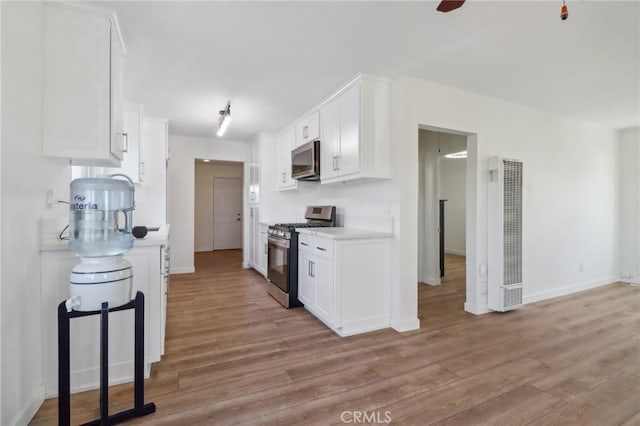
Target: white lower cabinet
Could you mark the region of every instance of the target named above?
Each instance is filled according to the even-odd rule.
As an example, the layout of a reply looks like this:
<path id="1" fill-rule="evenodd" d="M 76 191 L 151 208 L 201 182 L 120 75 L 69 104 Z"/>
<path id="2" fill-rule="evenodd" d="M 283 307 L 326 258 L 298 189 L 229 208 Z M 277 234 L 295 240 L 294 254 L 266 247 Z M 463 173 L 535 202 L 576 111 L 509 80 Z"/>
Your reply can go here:
<path id="1" fill-rule="evenodd" d="M 390 322 L 390 238 L 331 239 L 301 233 L 299 237 L 299 261 L 298 274 L 299 298 L 308 311 L 341 336 L 346 336 L 388 327 Z"/>
<path id="2" fill-rule="evenodd" d="M 151 363 L 159 361 L 164 349 L 164 344 L 166 309 L 166 276 L 163 267 L 169 263 L 164 257 L 167 253 L 162 245 L 135 247 L 123 256 L 131 263 L 133 272 L 133 296 L 138 291 L 143 291 L 145 299 L 145 377 L 149 376 Z M 44 360 L 44 381 L 46 398 L 54 396 L 58 393 L 58 369 L 57 308 L 60 303 L 69 298 L 69 275 L 72 268 L 79 262 L 79 258 L 67 250 L 41 252 L 41 289 L 43 309 L 42 321 L 43 339 L 43 353 L 47 354 Z M 70 326 L 71 384 L 73 393 L 99 387 L 100 345 L 100 326 L 99 315 L 71 319 Z M 128 382 L 133 380 L 134 339 L 134 310 L 126 310 L 109 314 L 109 384 Z"/>

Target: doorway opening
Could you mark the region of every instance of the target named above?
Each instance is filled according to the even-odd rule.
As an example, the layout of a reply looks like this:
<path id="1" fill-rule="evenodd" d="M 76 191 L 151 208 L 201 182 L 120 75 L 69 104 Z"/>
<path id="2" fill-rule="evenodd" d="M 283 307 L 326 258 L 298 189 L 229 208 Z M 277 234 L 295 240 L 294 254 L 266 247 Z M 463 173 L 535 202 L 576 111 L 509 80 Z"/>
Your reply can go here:
<path id="1" fill-rule="evenodd" d="M 467 187 L 471 182 L 475 183 L 475 178 L 469 180 L 467 163 L 468 139 L 473 136 L 459 132 L 433 128 L 419 127 L 418 216 L 418 306 L 419 316 L 423 327 L 430 324 L 453 320 L 466 315 L 464 311 L 467 299 L 467 214 L 468 208 Z"/>
<path id="2" fill-rule="evenodd" d="M 239 162 L 218 161 L 203 159 L 195 159 L 195 197 L 194 220 L 194 249 L 195 253 L 219 250 L 241 250 L 243 246 L 243 163 Z"/>

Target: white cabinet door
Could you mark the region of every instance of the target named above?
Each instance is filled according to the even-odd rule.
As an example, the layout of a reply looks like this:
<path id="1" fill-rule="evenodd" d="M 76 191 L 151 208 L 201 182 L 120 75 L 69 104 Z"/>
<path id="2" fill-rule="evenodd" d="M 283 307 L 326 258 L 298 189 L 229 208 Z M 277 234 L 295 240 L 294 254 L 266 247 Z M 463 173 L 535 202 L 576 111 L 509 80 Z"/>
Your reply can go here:
<path id="1" fill-rule="evenodd" d="M 321 132 L 323 136 L 321 143 L 320 153 L 321 161 L 321 178 L 323 180 L 337 177 L 339 174 L 337 167 L 337 162 L 340 154 L 341 132 L 341 111 L 339 97 L 330 101 L 323 106 L 320 112 L 321 122 Z"/>
<path id="2" fill-rule="evenodd" d="M 334 280 L 333 276 L 334 266 L 333 261 L 314 256 L 311 270 L 315 280 L 315 305 L 316 311 L 320 319 L 321 319 L 330 326 L 334 324 L 335 301 Z"/>
<path id="3" fill-rule="evenodd" d="M 140 105 L 127 104 L 124 106 L 123 119 L 124 143 L 123 147 L 124 157 L 120 168 L 114 168 L 110 169 L 110 173 L 121 173 L 126 175 L 135 183 L 141 183 L 144 179 L 144 165 L 142 143 L 142 109 Z"/>
<path id="4" fill-rule="evenodd" d="M 299 251 L 298 268 L 298 299 L 307 307 L 313 308 L 315 304 L 315 289 L 316 281 L 313 275 L 313 262 L 312 260 L 313 256 L 308 251 Z"/>
<path id="5" fill-rule="evenodd" d="M 361 90 L 360 85 L 355 85 L 339 97 L 340 108 L 340 147 L 336 164 L 337 176 L 343 176 L 360 172 L 360 96 Z"/>
<path id="6" fill-rule="evenodd" d="M 277 174 L 276 179 L 278 190 L 284 190 L 295 189 L 297 186 L 297 181 L 291 177 L 291 152 L 294 148 L 295 142 L 295 127 L 292 126 L 279 135 L 277 142 Z"/>
<path id="7" fill-rule="evenodd" d="M 144 158 L 144 185 L 136 186 L 136 208 L 133 215 L 134 225 L 161 226 L 167 223 L 167 167 L 166 148 L 168 144 L 167 131 L 167 120 L 159 118 L 144 116 L 142 122 L 142 137 L 141 141 Z"/>
<path id="8" fill-rule="evenodd" d="M 261 274 L 266 277 L 267 272 L 268 252 L 268 237 L 265 229 L 263 233 L 262 227 L 264 226 L 260 225 L 261 231 L 260 229 L 259 242 L 259 262 L 258 269 Z"/>
<path id="9" fill-rule="evenodd" d="M 306 143 L 317 139 L 320 137 L 319 116 L 319 111 L 314 111 L 303 118 L 296 124 L 295 137 L 295 146 L 297 147 Z"/>
<path id="10" fill-rule="evenodd" d="M 115 28 L 111 27 L 110 34 L 111 46 L 111 124 L 110 151 L 113 156 L 122 162 L 124 156 L 124 143 L 125 135 L 123 123 L 123 58 L 124 54 L 119 35 Z"/>
<path id="11" fill-rule="evenodd" d="M 358 173 L 360 168 L 360 86 L 357 84 L 327 103 L 321 110 L 322 133 L 323 137 L 321 153 L 321 178 L 324 180 Z"/>
<path id="12" fill-rule="evenodd" d="M 258 136 L 249 143 L 248 152 L 248 159 L 247 163 L 248 169 L 248 203 L 251 205 L 259 204 L 260 200 L 260 141 Z"/>
<path id="13" fill-rule="evenodd" d="M 260 237 L 259 211 L 259 207 L 251 207 L 250 210 L 249 235 L 249 243 L 248 262 L 249 266 L 255 269 L 259 269 L 260 259 L 261 254 Z"/>
<path id="14" fill-rule="evenodd" d="M 114 14 L 93 10 L 88 7 L 76 7 L 67 3 L 46 3 L 44 23 L 43 146 L 43 155 L 71 159 L 74 165 L 101 166 L 119 166 L 122 158 L 122 60 L 123 52 L 119 34 L 114 24 Z"/>
<path id="15" fill-rule="evenodd" d="M 252 219 L 254 223 L 252 227 L 253 231 L 252 237 L 253 247 L 253 255 L 254 265 L 256 269 L 259 268 L 260 257 L 261 253 L 261 247 L 259 242 L 260 240 L 260 235 L 259 212 L 259 208 L 253 207 L 254 213 Z"/>

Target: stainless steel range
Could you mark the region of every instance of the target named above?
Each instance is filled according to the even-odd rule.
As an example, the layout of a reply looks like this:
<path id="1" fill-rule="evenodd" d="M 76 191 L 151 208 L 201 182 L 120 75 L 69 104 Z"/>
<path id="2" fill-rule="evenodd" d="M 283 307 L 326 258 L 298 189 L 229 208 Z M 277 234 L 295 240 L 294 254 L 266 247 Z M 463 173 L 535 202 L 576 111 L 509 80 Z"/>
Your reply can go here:
<path id="1" fill-rule="evenodd" d="M 336 226 L 336 206 L 308 206 L 305 212 L 306 223 L 282 223 L 269 226 L 268 233 L 268 291 L 270 295 L 286 308 L 304 306 L 298 299 L 298 234 L 294 228 L 315 227 L 331 227 Z"/>

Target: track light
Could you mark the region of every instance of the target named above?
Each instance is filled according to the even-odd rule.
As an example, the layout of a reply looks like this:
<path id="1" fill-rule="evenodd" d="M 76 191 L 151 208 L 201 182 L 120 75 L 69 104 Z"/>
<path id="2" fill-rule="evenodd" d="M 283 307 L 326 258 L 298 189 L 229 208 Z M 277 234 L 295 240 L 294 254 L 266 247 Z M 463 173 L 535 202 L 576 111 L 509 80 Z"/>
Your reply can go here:
<path id="1" fill-rule="evenodd" d="M 220 116 L 219 119 L 219 128 L 217 132 L 217 137 L 222 137 L 226 131 L 231 121 L 230 101 L 228 101 L 224 109 L 219 111 Z"/>
<path id="2" fill-rule="evenodd" d="M 467 151 L 465 150 L 463 151 L 452 153 L 445 155 L 446 158 L 453 159 L 462 159 L 467 158 Z"/>

